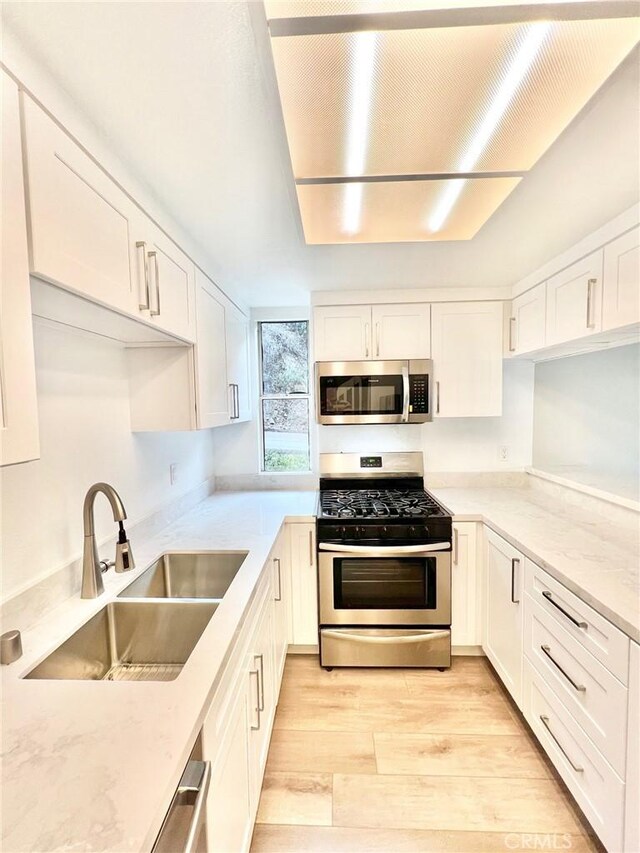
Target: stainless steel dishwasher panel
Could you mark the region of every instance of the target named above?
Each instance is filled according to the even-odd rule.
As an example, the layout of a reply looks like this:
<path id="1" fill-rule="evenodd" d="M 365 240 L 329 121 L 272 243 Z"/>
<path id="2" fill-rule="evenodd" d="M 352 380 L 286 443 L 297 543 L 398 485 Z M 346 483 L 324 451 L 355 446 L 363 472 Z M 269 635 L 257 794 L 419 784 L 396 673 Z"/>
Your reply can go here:
<path id="1" fill-rule="evenodd" d="M 154 846 L 152 853 L 207 853 L 206 818 L 206 806 L 211 774 L 211 764 L 201 760 L 201 744 L 199 738 L 181 779 Z"/>

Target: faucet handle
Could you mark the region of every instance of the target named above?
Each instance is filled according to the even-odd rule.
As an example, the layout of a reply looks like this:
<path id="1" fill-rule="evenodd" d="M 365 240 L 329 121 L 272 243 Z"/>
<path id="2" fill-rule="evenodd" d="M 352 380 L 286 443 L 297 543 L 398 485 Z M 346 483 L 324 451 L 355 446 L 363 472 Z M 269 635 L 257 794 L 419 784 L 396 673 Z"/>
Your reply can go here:
<path id="1" fill-rule="evenodd" d="M 103 559 L 99 561 L 100 571 L 104 574 L 111 568 L 115 566 L 115 561 L 111 560 Z"/>
<path id="2" fill-rule="evenodd" d="M 135 568 L 135 562 L 133 556 L 132 549 L 122 522 L 119 522 L 119 531 L 118 540 L 116 547 L 115 572 L 121 573 Z"/>

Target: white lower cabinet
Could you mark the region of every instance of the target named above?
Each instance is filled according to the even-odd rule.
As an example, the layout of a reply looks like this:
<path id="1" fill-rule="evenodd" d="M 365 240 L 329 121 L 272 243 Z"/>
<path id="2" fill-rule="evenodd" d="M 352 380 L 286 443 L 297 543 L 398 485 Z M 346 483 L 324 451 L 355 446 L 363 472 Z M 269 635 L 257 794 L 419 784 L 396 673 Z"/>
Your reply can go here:
<path id="1" fill-rule="evenodd" d="M 637 853 L 640 849 L 640 686 L 640 646 L 634 642 L 630 642 L 630 657 L 629 680 L 628 684 L 629 694 L 627 738 L 625 823 L 624 832 L 624 853 Z"/>
<path id="2" fill-rule="evenodd" d="M 274 605 L 274 676 L 276 683 L 280 683 L 285 664 L 291 626 L 291 599 L 290 576 L 288 561 L 288 547 L 286 527 L 280 533 L 270 556 L 273 576 L 272 586 Z"/>
<path id="3" fill-rule="evenodd" d="M 264 608 L 248 650 L 247 659 L 247 668 L 249 675 L 249 713 L 250 795 L 253 814 L 257 811 L 265 766 L 267 758 L 276 705 L 276 686 L 274 676 L 274 654 L 273 609 L 271 595 L 268 605 Z"/>
<path id="4" fill-rule="evenodd" d="M 485 620 L 483 649 L 506 687 L 516 702 L 520 705 L 522 680 L 523 588 L 524 559 L 520 552 L 491 530 L 486 529 L 485 572 Z"/>
<path id="5" fill-rule="evenodd" d="M 453 647 L 481 645 L 481 623 L 478 605 L 481 599 L 478 583 L 478 562 L 477 545 L 478 525 L 473 522 L 453 522 L 452 572 L 451 593 L 452 614 L 451 641 Z"/>
<path id="6" fill-rule="evenodd" d="M 289 525 L 292 614 L 292 630 L 291 643 L 297 645 L 318 645 L 318 622 L 317 571 L 315 529 L 315 523 L 294 523 Z"/>

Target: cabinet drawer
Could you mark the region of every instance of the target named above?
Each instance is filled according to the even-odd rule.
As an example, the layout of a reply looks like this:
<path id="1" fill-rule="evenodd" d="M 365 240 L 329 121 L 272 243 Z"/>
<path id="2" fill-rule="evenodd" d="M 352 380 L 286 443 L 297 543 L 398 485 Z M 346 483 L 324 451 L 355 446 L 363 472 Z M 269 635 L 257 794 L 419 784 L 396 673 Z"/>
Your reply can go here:
<path id="1" fill-rule="evenodd" d="M 628 682 L 629 638 L 605 618 L 534 563 L 527 559 L 525 563 L 525 590 L 549 614 L 557 621 L 585 648 L 626 686 Z"/>
<path id="2" fill-rule="evenodd" d="M 559 698 L 575 720 L 620 776 L 624 778 L 625 764 L 627 709 L 627 689 L 568 632 L 543 606 L 525 594 L 525 631 L 524 650 L 528 658 L 545 682 Z"/>
<path id="3" fill-rule="evenodd" d="M 525 658 L 523 677 L 524 697 L 523 708 L 526 719 L 595 831 L 610 852 L 621 850 L 623 834 L 625 785 L 575 721 L 569 712 L 532 666 Z"/>

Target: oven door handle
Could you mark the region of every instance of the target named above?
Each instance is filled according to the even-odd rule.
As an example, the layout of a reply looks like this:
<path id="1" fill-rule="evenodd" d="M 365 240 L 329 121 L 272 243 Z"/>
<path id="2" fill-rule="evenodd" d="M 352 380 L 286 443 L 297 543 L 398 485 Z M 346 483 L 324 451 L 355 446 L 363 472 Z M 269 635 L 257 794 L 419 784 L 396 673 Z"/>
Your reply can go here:
<path id="1" fill-rule="evenodd" d="M 448 638 L 450 634 L 450 630 L 433 630 L 429 632 L 409 635 L 382 636 L 365 635 L 321 629 L 322 637 L 328 637 L 334 639 L 354 641 L 367 644 L 386 645 L 408 644 L 425 642 L 438 639 Z"/>
<path id="2" fill-rule="evenodd" d="M 420 555 L 432 552 L 447 551 L 451 549 L 451 542 L 441 542 L 430 544 L 381 547 L 376 547 L 352 545 L 345 545 L 337 543 L 319 543 L 318 548 L 322 551 L 327 551 L 339 553 L 356 554 L 367 556 L 386 556 L 391 557 L 405 555 Z"/>
<path id="3" fill-rule="evenodd" d="M 402 423 L 409 423 L 410 405 L 410 393 L 409 370 L 408 364 L 403 365 L 401 370 L 403 386 L 403 408 L 401 418 Z"/>

